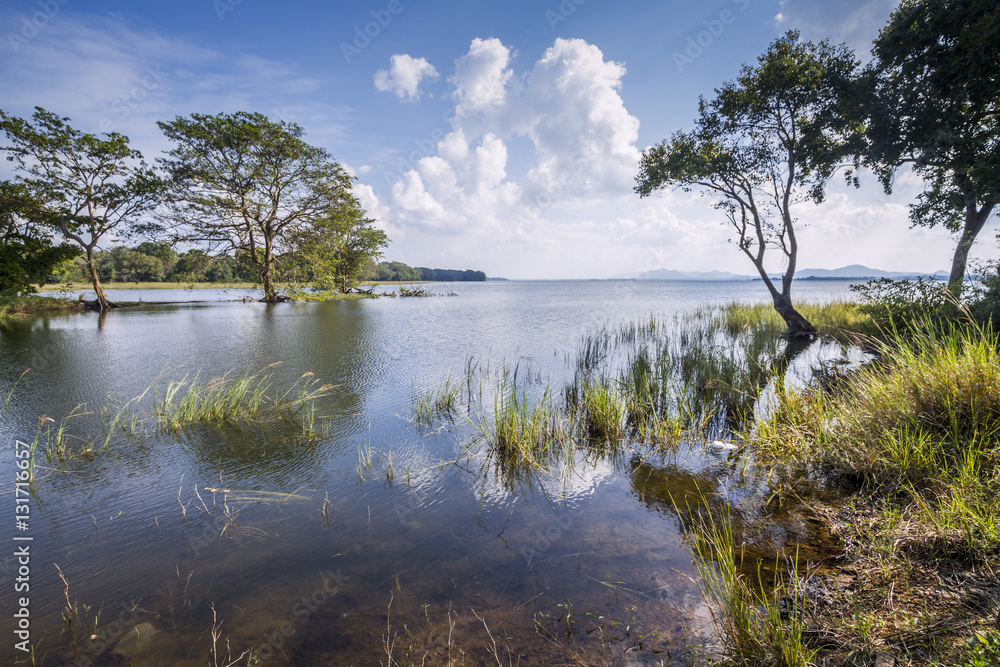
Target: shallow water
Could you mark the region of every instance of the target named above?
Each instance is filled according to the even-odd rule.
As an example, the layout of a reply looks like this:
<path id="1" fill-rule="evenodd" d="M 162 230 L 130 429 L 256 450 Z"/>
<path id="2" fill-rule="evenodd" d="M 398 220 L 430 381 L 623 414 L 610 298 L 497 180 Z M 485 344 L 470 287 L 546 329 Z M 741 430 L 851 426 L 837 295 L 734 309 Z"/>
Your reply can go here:
<path id="1" fill-rule="evenodd" d="M 241 294 L 202 290 L 109 294 L 111 299 L 205 302 L 169 303 L 0 324 L 0 400 L 13 392 L 0 421 L 4 442 L 2 505 L 9 536 L 31 536 L 30 614 L 38 664 L 64 664 L 71 646 L 61 615 L 67 602 L 60 569 L 77 606 L 79 637 L 76 664 L 115 664 L 109 649 L 148 623 L 154 633 L 125 659 L 136 665 L 203 665 L 212 648 L 213 607 L 221 624 L 220 665 L 226 639 L 235 655 L 253 647 L 270 664 L 353 665 L 398 664 L 495 664 L 494 641 L 503 664 L 551 664 L 673 664 L 711 636 L 710 619 L 693 576 L 687 534 L 670 498 L 697 490 L 752 517 L 760 483 L 740 476 L 736 460 L 691 442 L 670 453 L 635 447 L 614 458 L 581 448 L 548 472 L 510 477 L 498 472 L 468 424 L 419 427 L 412 422 L 411 394 L 464 375 L 469 357 L 485 368 L 505 363 L 539 384 L 560 388 L 572 377 L 572 358 L 581 335 L 604 323 L 663 317 L 711 303 L 767 300 L 761 283 L 578 282 L 449 283 L 431 289 L 458 294 L 434 298 L 264 305 L 239 301 Z M 293 422 L 263 418 L 251 424 L 161 432 L 147 418 L 141 434 L 117 430 L 105 449 L 106 423 L 122 405 L 158 382 L 264 369 L 273 363 L 274 386 L 285 387 L 307 372 L 336 387 L 316 403 L 323 432 L 310 441 Z M 94 442 L 100 449 L 93 457 L 44 461 L 26 532 L 14 529 L 14 440 L 33 441 L 42 417 L 50 439 L 63 422 L 72 447 Z M 760 529 L 773 546 L 818 541 L 808 520 L 793 514 Z M 823 301 L 850 297 L 845 281 L 813 281 L 796 285 L 799 300 Z M 16 564 L 9 551 L 0 570 L 4 609 L 14 608 Z M 21 657 L 7 639 L 0 648 L 2 662 Z M 149 417 L 153 392 L 134 406 Z M 11 614 L 5 614 L 0 630 L 12 637 Z M 370 446 L 372 467 L 358 463 Z"/>

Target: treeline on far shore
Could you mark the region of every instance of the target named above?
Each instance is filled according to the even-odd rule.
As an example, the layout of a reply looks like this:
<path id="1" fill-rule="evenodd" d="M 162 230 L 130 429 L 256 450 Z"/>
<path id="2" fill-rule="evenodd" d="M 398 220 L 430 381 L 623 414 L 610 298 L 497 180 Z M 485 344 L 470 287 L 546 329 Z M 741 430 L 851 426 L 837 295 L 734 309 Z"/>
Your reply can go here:
<path id="1" fill-rule="evenodd" d="M 230 255 L 212 255 L 201 249 L 191 249 L 179 252 L 168 243 L 147 241 L 132 247 L 119 246 L 95 253 L 95 262 L 99 278 L 104 282 L 132 283 L 165 282 L 190 283 L 258 283 L 260 279 L 258 267 L 244 251 Z M 487 277 L 483 271 L 414 267 L 395 261 L 376 262 L 369 260 L 359 278 L 365 281 L 432 281 L 436 282 L 485 281 Z M 275 261 L 275 280 L 282 283 L 310 283 L 313 278 L 310 264 L 293 257 L 278 257 Z M 62 263 L 46 280 L 51 284 L 84 283 L 91 281 L 84 261 L 80 258 Z"/>

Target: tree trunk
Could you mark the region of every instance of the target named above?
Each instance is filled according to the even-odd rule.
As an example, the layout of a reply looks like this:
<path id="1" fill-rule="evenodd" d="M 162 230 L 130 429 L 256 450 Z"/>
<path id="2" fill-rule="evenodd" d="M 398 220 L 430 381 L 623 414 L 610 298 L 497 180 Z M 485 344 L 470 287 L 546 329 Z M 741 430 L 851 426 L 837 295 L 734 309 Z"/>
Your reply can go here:
<path id="1" fill-rule="evenodd" d="M 93 254 L 93 248 L 88 247 L 86 250 L 86 263 L 96 295 L 96 299 L 98 303 L 99 310 L 104 311 L 112 308 L 105 296 L 97 273 L 96 266 Z"/>
<path id="2" fill-rule="evenodd" d="M 973 204 L 966 207 L 966 218 L 961 235 L 954 254 L 948 288 L 951 293 L 957 298 L 961 296 L 969 255 L 973 244 L 978 234 L 984 226 L 996 203 L 987 203 L 977 210 Z"/>
<path id="3" fill-rule="evenodd" d="M 774 308 L 784 320 L 788 328 L 787 335 L 789 339 L 813 339 L 817 334 L 817 329 L 796 310 L 793 306 L 790 298 L 784 295 L 778 294 L 773 294 L 773 300 Z"/>
<path id="4" fill-rule="evenodd" d="M 761 259 L 744 250 L 744 252 L 751 260 L 772 297 L 774 308 L 784 320 L 788 328 L 786 336 L 790 339 L 813 339 L 817 334 L 817 329 L 793 307 L 790 294 L 793 274 L 787 271 L 782 280 L 783 291 L 779 292 L 767 273 Z M 789 265 L 794 267 L 793 262 Z"/>
<path id="5" fill-rule="evenodd" d="M 277 302 L 277 294 L 273 282 L 271 273 L 273 258 L 271 239 L 265 239 L 265 251 L 261 274 L 264 292 L 265 292 L 264 301 L 269 302 Z"/>

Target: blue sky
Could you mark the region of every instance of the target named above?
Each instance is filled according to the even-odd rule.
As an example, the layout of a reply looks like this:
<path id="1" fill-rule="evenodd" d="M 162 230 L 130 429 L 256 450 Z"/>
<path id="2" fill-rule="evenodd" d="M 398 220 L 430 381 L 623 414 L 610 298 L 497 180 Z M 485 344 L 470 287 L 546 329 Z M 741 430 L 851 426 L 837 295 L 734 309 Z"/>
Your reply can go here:
<path id="1" fill-rule="evenodd" d="M 310 142 L 327 148 L 358 177 L 357 195 L 393 240 L 386 257 L 417 265 L 477 269 L 512 278 L 619 278 L 654 269 L 752 271 L 706 198 L 675 192 L 640 201 L 631 189 L 640 151 L 692 123 L 699 95 L 709 95 L 788 28 L 800 28 L 805 38 L 845 41 L 866 57 L 868 45 L 895 5 L 894 0 L 814 2 L 803 0 L 714 0 L 702 3 L 577 0 L 530 2 L 397 0 L 263 3 L 258 0 L 183 0 L 145 3 L 74 0 L 0 1 L 0 109 L 27 117 L 35 104 L 71 118 L 80 130 L 125 132 L 150 160 L 168 146 L 154 123 L 182 114 L 249 110 L 301 124 Z M 859 192 L 835 185 L 823 207 L 802 207 L 801 266 L 831 268 L 857 262 L 886 269 L 931 271 L 948 268 L 954 241 L 939 230 L 908 230 L 906 206 L 919 190 L 919 181 L 903 175 L 892 198 L 884 196 L 870 177 Z M 986 232 L 980 252 L 996 248 Z"/>

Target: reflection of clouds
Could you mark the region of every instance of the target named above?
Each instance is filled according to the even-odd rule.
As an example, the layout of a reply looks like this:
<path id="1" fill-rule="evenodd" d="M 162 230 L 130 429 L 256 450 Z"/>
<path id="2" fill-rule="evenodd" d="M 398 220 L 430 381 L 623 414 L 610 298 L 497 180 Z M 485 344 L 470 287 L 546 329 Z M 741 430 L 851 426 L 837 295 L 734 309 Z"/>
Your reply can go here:
<path id="1" fill-rule="evenodd" d="M 819 339 L 790 361 L 784 376 L 785 387 L 801 391 L 816 384 L 816 370 L 835 366 L 841 371 L 851 370 L 871 361 L 877 357 L 857 346 L 845 346 L 833 340 Z M 758 419 L 767 419 L 776 406 L 778 398 L 776 379 L 772 378 L 758 397 L 755 407 L 755 413 Z"/>
<path id="2" fill-rule="evenodd" d="M 595 495 L 602 483 L 613 478 L 617 475 L 613 461 L 594 456 L 581 448 L 575 448 L 570 455 L 561 457 L 560 461 L 545 470 L 524 471 L 523 477 L 513 480 L 504 480 L 485 458 L 479 459 L 482 465 L 481 475 L 482 483 L 478 493 L 482 502 L 488 505 L 506 505 L 520 495 L 527 495 L 528 489 L 536 496 L 543 496 L 553 503 L 572 509 Z"/>

